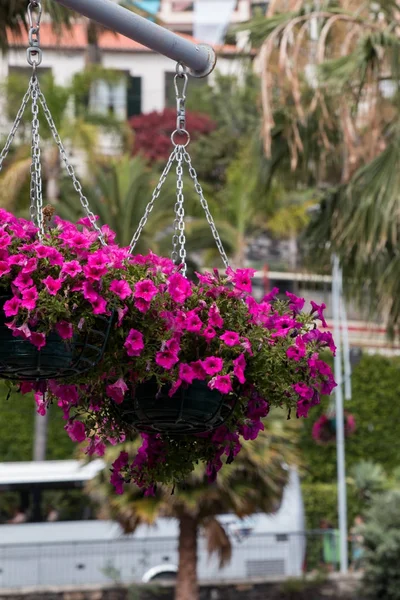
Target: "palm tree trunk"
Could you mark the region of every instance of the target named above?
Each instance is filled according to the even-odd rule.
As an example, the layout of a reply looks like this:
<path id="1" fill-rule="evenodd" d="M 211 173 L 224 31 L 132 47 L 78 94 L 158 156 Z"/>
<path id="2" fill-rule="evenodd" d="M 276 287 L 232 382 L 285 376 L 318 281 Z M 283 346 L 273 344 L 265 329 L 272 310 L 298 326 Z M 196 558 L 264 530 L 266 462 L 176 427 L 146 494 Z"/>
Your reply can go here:
<path id="1" fill-rule="evenodd" d="M 175 595 L 175 600 L 199 600 L 199 592 L 197 578 L 197 544 L 198 522 L 195 518 L 187 514 L 180 516 L 179 523 L 180 528 L 179 537 L 179 567 Z"/>

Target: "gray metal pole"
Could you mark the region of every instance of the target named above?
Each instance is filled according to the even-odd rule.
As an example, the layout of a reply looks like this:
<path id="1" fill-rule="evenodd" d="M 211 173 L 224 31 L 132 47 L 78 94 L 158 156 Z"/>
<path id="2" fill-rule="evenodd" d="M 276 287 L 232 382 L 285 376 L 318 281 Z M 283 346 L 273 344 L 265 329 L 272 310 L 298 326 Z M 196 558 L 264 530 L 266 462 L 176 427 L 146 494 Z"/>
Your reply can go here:
<path id="1" fill-rule="evenodd" d="M 216 54 L 212 47 L 205 44 L 195 44 L 109 0 L 55 0 L 60 4 L 83 15 L 104 26 L 138 42 L 151 49 L 177 62 L 181 62 L 190 69 L 190 74 L 197 77 L 204 77 L 210 74 L 216 65 Z"/>
<path id="2" fill-rule="evenodd" d="M 33 457 L 33 461 L 45 461 L 46 459 L 47 442 L 48 432 L 48 412 L 44 415 L 40 415 L 35 410 L 35 427 L 34 438 Z"/>
<path id="3" fill-rule="evenodd" d="M 348 571 L 348 555 L 347 536 L 348 538 L 346 483 L 345 474 L 345 452 L 344 419 L 343 394 L 342 386 L 343 382 L 342 357 L 340 322 L 340 299 L 341 283 L 340 279 L 341 275 L 338 256 L 333 256 L 333 263 L 332 290 L 332 301 L 334 332 L 334 338 L 337 348 L 334 363 L 335 380 L 339 383 L 335 389 L 336 407 L 336 427 L 337 461 L 338 501 L 339 533 L 340 537 L 340 571 L 345 575 Z"/>

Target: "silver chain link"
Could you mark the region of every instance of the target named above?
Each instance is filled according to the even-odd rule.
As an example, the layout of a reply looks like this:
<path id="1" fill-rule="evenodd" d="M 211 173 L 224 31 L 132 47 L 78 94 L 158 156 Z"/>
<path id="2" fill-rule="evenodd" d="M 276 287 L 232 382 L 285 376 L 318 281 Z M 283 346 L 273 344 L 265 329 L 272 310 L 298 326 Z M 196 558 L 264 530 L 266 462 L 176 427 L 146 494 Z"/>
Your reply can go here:
<path id="1" fill-rule="evenodd" d="M 184 159 L 189 168 L 189 173 L 194 183 L 195 189 L 200 199 L 201 206 L 204 210 L 208 224 L 209 224 L 220 255 L 225 267 L 229 268 L 229 260 L 226 253 L 221 239 L 212 216 L 206 199 L 205 199 L 203 190 L 198 180 L 197 172 L 192 165 L 191 158 L 186 149 L 183 149 L 183 153 Z"/>
<path id="2" fill-rule="evenodd" d="M 87 197 L 84 195 L 81 183 L 77 179 L 75 171 L 68 158 L 66 151 L 59 134 L 43 94 L 39 89 L 39 100 L 44 112 L 48 124 L 52 133 L 55 142 L 59 149 L 60 155 L 66 167 L 67 173 L 72 179 L 74 188 L 79 196 L 80 202 L 92 226 L 96 231 L 102 245 L 107 245 L 103 234 L 100 228 L 97 224 L 95 215 L 90 209 Z"/>
<path id="3" fill-rule="evenodd" d="M 152 197 L 150 201 L 147 205 L 143 216 L 140 221 L 137 229 L 131 241 L 129 248 L 131 255 L 134 250 L 142 232 L 148 220 L 149 216 L 153 209 L 155 202 L 159 196 L 162 188 L 170 171 L 175 159 L 177 152 L 177 147 L 175 147 L 171 154 L 165 167 L 160 177 L 158 184 L 153 192 Z"/>
<path id="4" fill-rule="evenodd" d="M 183 168 L 184 160 L 183 158 L 185 150 L 183 146 L 178 146 L 176 156 L 177 165 L 176 169 L 177 179 L 177 201 L 174 210 L 175 214 L 173 242 L 173 250 L 171 256 L 172 259 L 175 264 L 179 261 L 182 266 L 181 273 L 185 276 L 187 271 L 186 256 L 185 219 L 183 185 Z"/>
<path id="5" fill-rule="evenodd" d="M 174 226 L 172 259 L 175 264 L 179 261 L 183 265 L 181 273 L 186 276 L 187 267 L 186 258 L 185 218 L 183 184 L 183 168 L 185 161 L 189 168 L 189 173 L 205 213 L 207 221 L 210 227 L 225 268 L 229 267 L 229 261 L 206 200 L 196 172 L 192 165 L 191 158 L 186 149 L 190 141 L 190 135 L 185 128 L 186 124 L 186 110 L 185 105 L 188 80 L 185 67 L 178 62 L 174 84 L 177 101 L 177 127 L 170 137 L 175 148 L 170 156 L 156 188 L 134 235 L 130 245 L 130 252 L 133 252 L 154 205 L 155 200 L 159 197 L 161 189 L 174 162 L 177 162 L 176 172 L 177 178 L 177 198 L 174 209 L 175 215 Z M 174 140 L 177 134 L 186 136 L 185 144 Z M 183 90 L 179 91 L 178 82 L 183 79 Z"/>
<path id="6" fill-rule="evenodd" d="M 0 154 L 0 173 L 3 167 L 3 163 L 9 152 L 12 143 L 14 139 L 18 129 L 20 125 L 27 106 L 31 96 L 32 84 L 32 80 L 30 80 L 28 89 L 25 94 L 18 112 L 4 146 Z"/>
<path id="7" fill-rule="evenodd" d="M 35 74 L 32 78 L 31 99 L 32 97 L 32 141 L 31 154 L 32 158 L 31 167 L 30 206 L 30 215 L 32 220 L 37 226 L 39 230 L 39 238 L 41 239 L 44 234 L 43 209 L 42 182 L 40 139 L 39 129 L 40 125 L 39 118 L 39 106 L 38 102 L 39 92 L 39 85 Z"/>

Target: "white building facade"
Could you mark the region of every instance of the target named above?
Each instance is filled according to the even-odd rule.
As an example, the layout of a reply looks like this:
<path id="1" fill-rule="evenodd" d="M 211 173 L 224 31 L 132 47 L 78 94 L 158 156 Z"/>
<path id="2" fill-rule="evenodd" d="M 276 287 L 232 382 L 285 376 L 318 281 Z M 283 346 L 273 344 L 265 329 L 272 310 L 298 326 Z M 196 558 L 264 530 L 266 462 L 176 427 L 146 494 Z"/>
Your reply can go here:
<path id="1" fill-rule="evenodd" d="M 173 97 L 173 78 L 175 74 L 175 66 L 174 62 L 123 36 L 104 31 L 99 37 L 99 46 L 101 53 L 101 63 L 104 68 L 114 70 L 126 76 L 118 83 L 99 83 L 91 96 L 91 102 L 96 105 L 96 110 L 101 113 L 112 112 L 120 119 L 126 119 L 137 114 L 161 111 L 167 106 L 172 106 Z M 86 28 L 83 22 L 76 22 L 71 30 L 66 30 L 57 36 L 50 23 L 46 22 L 41 25 L 41 47 L 43 51 L 43 61 L 38 70 L 40 77 L 40 72 L 51 71 L 57 84 L 63 86 L 70 85 L 75 75 L 85 70 L 87 54 Z M 30 68 L 26 60 L 27 36 L 25 32 L 20 38 L 10 40 L 10 50 L 0 59 L 0 83 L 6 79 L 9 73 L 19 72 L 29 74 Z M 216 71 L 226 75 L 241 74 L 245 54 L 234 45 L 224 45 L 215 48 L 218 54 L 218 61 Z M 215 73 L 206 80 L 191 79 L 192 87 L 212 82 Z M 195 43 L 199 41 L 184 35 Z"/>

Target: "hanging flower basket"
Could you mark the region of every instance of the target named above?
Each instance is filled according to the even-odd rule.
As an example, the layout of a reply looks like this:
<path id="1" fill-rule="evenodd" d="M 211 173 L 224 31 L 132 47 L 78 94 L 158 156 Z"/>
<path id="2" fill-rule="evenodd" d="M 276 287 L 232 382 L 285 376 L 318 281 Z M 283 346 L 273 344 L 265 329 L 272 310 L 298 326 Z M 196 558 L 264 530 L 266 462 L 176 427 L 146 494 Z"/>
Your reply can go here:
<path id="1" fill-rule="evenodd" d="M 64 378 L 77 375 L 93 368 L 102 359 L 113 318 L 113 302 L 117 306 L 115 294 L 110 290 L 110 284 L 119 272 L 118 262 L 122 251 L 111 243 L 103 247 L 96 233 L 85 218 L 77 226 L 55 217 L 55 226 L 47 231 L 42 239 L 38 239 L 38 230 L 32 223 L 15 217 L 4 210 L 0 211 L 0 378 L 18 381 L 31 381 Z M 108 236 L 108 230 L 104 227 L 104 234 Z"/>
<path id="2" fill-rule="evenodd" d="M 113 480 L 119 491 L 123 481 L 131 481 L 148 490 L 157 482 L 171 482 L 185 478 L 199 461 L 206 463 L 208 476 L 212 482 L 224 462 L 231 462 L 240 450 L 242 441 L 255 439 L 264 426 L 262 420 L 268 413 L 270 406 L 281 406 L 297 417 L 306 417 L 311 407 L 319 403 L 320 394 L 329 394 L 335 384 L 329 366 L 319 359 L 318 352 L 327 347 L 334 351 L 331 335 L 315 329 L 315 318 L 322 317 L 322 309 L 315 304 L 311 312 L 302 312 L 304 300 L 287 293 L 287 300 L 277 300 L 276 289 L 259 304 L 250 296 L 252 270 L 228 270 L 225 276 L 216 272 L 197 275 L 198 283 L 189 282 L 171 260 L 151 254 L 147 256 L 133 256 L 125 260 L 119 287 L 122 304 L 117 310 L 117 321 L 111 332 L 107 352 L 97 369 L 67 385 L 50 381 L 47 398 L 63 408 L 68 435 L 77 442 L 89 441 L 88 452 L 102 454 L 107 442 L 118 443 L 140 431 L 143 443 L 134 462 L 129 464 L 121 459 L 114 468 Z M 44 396 L 39 392 L 36 397 L 39 407 L 43 407 Z"/>
<path id="3" fill-rule="evenodd" d="M 336 442 L 336 433 L 337 429 L 336 418 L 335 414 L 329 415 L 323 414 L 314 424 L 312 431 L 312 436 L 317 443 L 321 445 L 325 445 Z M 348 437 L 352 435 L 356 429 L 356 424 L 354 416 L 345 411 L 344 420 L 345 436 Z"/>
<path id="4" fill-rule="evenodd" d="M 121 421 L 132 426 L 133 430 L 150 433 L 166 433 L 176 435 L 201 433 L 212 431 L 225 422 L 233 411 L 236 401 L 236 397 L 228 400 L 218 391 L 209 388 L 205 381 L 195 380 L 186 387 L 182 386 L 170 396 L 171 385 L 165 385 L 160 388 L 155 378 L 139 385 L 134 388 L 132 395 L 127 394 L 119 409 Z"/>

